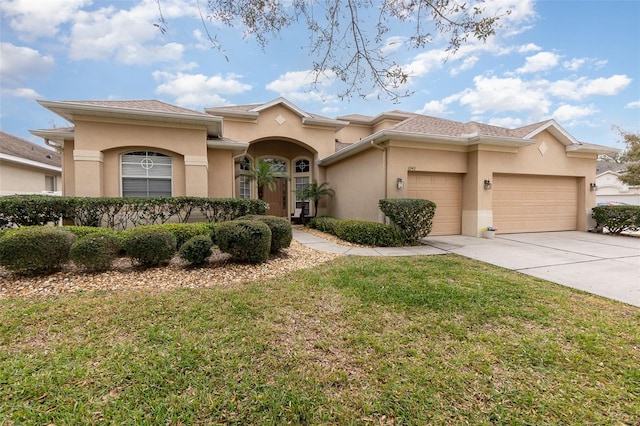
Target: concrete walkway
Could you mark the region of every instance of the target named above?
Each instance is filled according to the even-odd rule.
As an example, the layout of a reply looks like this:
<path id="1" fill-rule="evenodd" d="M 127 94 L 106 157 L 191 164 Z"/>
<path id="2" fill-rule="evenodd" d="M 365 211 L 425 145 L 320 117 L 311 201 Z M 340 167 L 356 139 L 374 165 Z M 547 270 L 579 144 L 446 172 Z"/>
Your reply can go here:
<path id="1" fill-rule="evenodd" d="M 300 230 L 293 229 L 294 239 L 314 249 L 345 255 L 370 256 L 401 256 L 432 255 L 453 253 L 499 266 L 526 274 L 640 307 L 640 238 L 607 235 L 573 231 L 498 235 L 493 239 L 476 238 L 458 235 L 427 237 L 424 246 L 387 248 L 353 248 L 338 245 Z"/>

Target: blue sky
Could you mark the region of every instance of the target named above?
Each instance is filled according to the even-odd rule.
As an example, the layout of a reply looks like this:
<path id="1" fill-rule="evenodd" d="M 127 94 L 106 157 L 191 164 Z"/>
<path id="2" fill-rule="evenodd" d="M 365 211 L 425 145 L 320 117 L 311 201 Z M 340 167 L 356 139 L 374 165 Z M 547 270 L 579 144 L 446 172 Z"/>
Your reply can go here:
<path id="1" fill-rule="evenodd" d="M 3 131 L 40 143 L 27 130 L 67 126 L 66 121 L 39 106 L 35 99 L 60 100 L 156 99 L 198 110 L 208 107 L 266 102 L 282 96 L 307 111 L 332 117 L 354 113 L 373 115 L 396 108 L 464 122 L 472 120 L 507 127 L 518 127 L 552 117 L 580 141 L 622 147 L 613 125 L 635 132 L 640 131 L 640 1 L 488 0 L 484 5 L 491 10 L 512 10 L 495 37 L 485 44 L 473 42 L 462 47 L 454 56 L 446 57 L 444 40 L 437 40 L 423 50 L 408 50 L 395 43 L 392 58 L 413 71 L 407 86 L 414 94 L 394 105 L 387 97 L 341 100 L 336 96 L 343 87 L 329 77 L 316 88 L 309 87 L 309 73 L 313 59 L 305 49 L 309 37 L 300 25 L 284 31 L 262 51 L 252 38 L 244 39 L 240 29 L 227 29 L 209 21 L 208 30 L 218 36 L 226 53 L 222 54 L 210 46 L 199 17 L 196 0 L 161 0 L 162 12 L 169 25 L 164 35 L 153 25 L 159 18 L 156 0 L 3 0 L 0 4 L 0 124 Z M 389 33 L 389 42 L 401 40 L 408 35 L 400 26 Z"/>

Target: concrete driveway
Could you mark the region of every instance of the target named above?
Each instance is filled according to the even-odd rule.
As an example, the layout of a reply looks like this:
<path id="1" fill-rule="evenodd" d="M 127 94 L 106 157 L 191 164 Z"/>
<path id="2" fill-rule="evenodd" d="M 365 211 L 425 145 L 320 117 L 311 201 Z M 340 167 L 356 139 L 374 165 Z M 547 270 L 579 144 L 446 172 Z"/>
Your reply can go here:
<path id="1" fill-rule="evenodd" d="M 640 307 L 640 238 L 607 235 L 573 231 L 555 232 L 497 235 L 494 239 L 488 239 L 459 236 L 436 236 L 425 238 L 425 243 L 434 248 L 468 257 L 557 283 Z"/>

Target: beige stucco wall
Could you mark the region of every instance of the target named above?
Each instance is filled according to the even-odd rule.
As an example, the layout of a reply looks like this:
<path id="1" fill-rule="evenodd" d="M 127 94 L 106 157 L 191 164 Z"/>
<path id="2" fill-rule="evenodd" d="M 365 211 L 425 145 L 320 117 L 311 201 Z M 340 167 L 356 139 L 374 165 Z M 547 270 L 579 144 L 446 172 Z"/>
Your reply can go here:
<path id="1" fill-rule="evenodd" d="M 45 176 L 56 176 L 56 190 L 61 192 L 61 173 L 57 171 L 41 169 L 36 167 L 3 160 L 0 159 L 0 195 L 29 194 L 40 194 L 44 193 L 46 189 L 45 182 Z"/>
<path id="2" fill-rule="evenodd" d="M 205 128 L 174 124 L 126 120 L 110 120 L 85 117 L 76 117 L 75 122 L 75 143 L 65 143 L 64 155 L 65 177 L 65 195 L 88 196 L 104 196 L 117 197 L 121 195 L 120 155 L 126 152 L 141 150 L 157 151 L 172 157 L 172 190 L 174 196 L 205 196 L 209 195 L 208 158 Z M 71 159 L 72 167 L 67 167 Z"/>
<path id="3" fill-rule="evenodd" d="M 577 230 L 586 230 L 591 226 L 590 211 L 595 202 L 595 193 L 589 190 L 589 182 L 595 182 L 595 168 L 596 154 L 575 153 L 567 152 L 566 147 L 549 132 L 545 131 L 536 136 L 534 145 L 518 148 L 484 144 L 469 147 L 400 141 L 388 141 L 385 152 L 373 147 L 362 153 L 326 167 L 326 174 L 336 192 L 336 196 L 331 205 L 330 214 L 340 218 L 362 218 L 368 220 L 380 220 L 377 203 L 381 197 L 398 198 L 407 196 L 407 184 L 401 191 L 396 188 L 397 179 L 401 178 L 406 184 L 408 171 L 459 173 L 463 174 L 462 231 L 463 235 L 480 236 L 482 228 L 493 224 L 492 203 L 492 190 L 484 190 L 484 179 L 492 180 L 495 173 L 576 177 L 578 183 Z"/>
<path id="4" fill-rule="evenodd" d="M 235 197 L 234 190 L 234 159 L 231 151 L 214 149 L 208 149 L 208 185 L 209 191 L 207 196 L 215 198 L 228 198 Z"/>
<path id="5" fill-rule="evenodd" d="M 328 214 L 341 219 L 359 219 L 380 222 L 382 218 L 378 207 L 378 201 L 385 197 L 385 166 L 386 159 L 383 151 L 373 148 L 346 160 L 333 164 L 325 169 L 326 175 L 326 180 L 335 191 L 335 195 L 329 204 Z"/>

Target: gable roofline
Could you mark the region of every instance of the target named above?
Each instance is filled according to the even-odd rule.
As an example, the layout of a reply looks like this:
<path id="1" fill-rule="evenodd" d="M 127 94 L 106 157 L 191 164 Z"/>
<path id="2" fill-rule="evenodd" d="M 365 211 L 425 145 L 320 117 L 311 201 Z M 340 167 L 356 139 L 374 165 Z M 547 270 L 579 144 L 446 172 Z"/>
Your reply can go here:
<path id="1" fill-rule="evenodd" d="M 278 105 L 281 105 L 290 110 L 300 117 L 303 125 L 327 127 L 333 128 L 337 130 L 349 124 L 349 122 L 337 119 L 333 119 L 313 114 L 308 113 L 301 109 L 291 102 L 283 97 L 280 97 L 263 104 L 233 107 L 217 107 L 205 108 L 205 112 L 209 114 L 218 114 L 223 117 L 235 118 L 255 122 L 258 118 L 261 112 Z"/>
<path id="2" fill-rule="evenodd" d="M 216 137 L 222 135 L 222 117 L 212 115 L 179 107 L 156 100 L 144 101 L 54 101 L 37 100 L 39 104 L 60 116 L 69 122 L 74 123 L 74 117 L 78 115 L 84 115 L 100 117 L 139 119 L 195 125 L 201 125 L 206 127 L 208 135 Z M 156 107 L 165 107 L 163 110 Z"/>
<path id="3" fill-rule="evenodd" d="M 443 135 L 401 131 L 390 129 L 384 129 L 373 134 L 341 150 L 318 161 L 317 164 L 324 166 L 329 165 L 373 147 L 378 147 L 383 143 L 392 140 L 407 141 L 427 143 L 436 143 L 446 145 L 467 147 L 480 144 L 488 144 L 502 146 L 520 147 L 532 145 L 536 142 L 519 138 L 500 136 L 487 136 L 475 134 L 471 134 L 458 136 L 449 136 Z"/>

